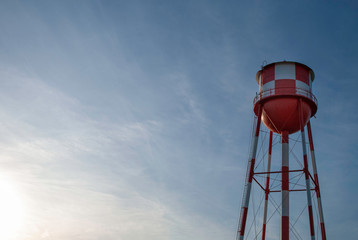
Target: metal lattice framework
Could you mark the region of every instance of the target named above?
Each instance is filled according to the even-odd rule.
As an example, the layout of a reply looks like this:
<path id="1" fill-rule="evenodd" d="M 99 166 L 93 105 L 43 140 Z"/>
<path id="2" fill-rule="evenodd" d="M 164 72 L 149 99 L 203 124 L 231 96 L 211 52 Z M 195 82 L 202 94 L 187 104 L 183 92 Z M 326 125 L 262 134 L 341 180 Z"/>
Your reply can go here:
<path id="1" fill-rule="evenodd" d="M 302 216 L 307 215 L 309 225 L 308 230 L 311 239 L 319 239 L 326 240 L 326 236 L 322 206 L 313 141 L 311 126 L 309 121 L 306 126 L 303 125 L 301 109 L 300 108 L 302 99 L 298 99 L 300 122 L 301 129 L 296 138 L 284 132 L 280 134 L 273 133 L 271 130 L 261 129 L 261 120 L 262 108 L 259 109 L 259 113 L 254 119 L 253 133 L 249 156 L 241 209 L 236 240 L 253 239 L 278 239 L 274 232 L 271 232 L 271 238 L 268 234 L 272 228 L 268 228 L 272 222 L 276 226 L 278 221 L 274 222 L 275 216 L 279 215 L 281 227 L 281 240 L 288 240 L 290 235 L 295 239 L 306 239 L 301 236 L 303 233 L 297 230 L 298 225 L 303 224 Z M 306 192 L 306 201 L 299 199 L 300 203 L 305 202 L 299 209 L 289 209 L 290 199 L 289 194 L 295 192 Z M 281 154 L 281 156 L 272 156 L 274 147 L 281 144 L 281 151 L 275 151 L 276 155 Z M 289 168 L 289 159 L 294 159 L 295 161 L 292 169 Z M 277 158 L 281 158 L 281 165 L 277 164 Z M 299 144 L 296 143 L 300 143 L 302 147 L 301 151 L 297 150 Z M 308 139 L 308 144 L 306 141 L 306 133 L 305 128 L 307 129 Z M 302 155 L 302 158 L 297 157 L 299 151 Z M 310 155 L 311 164 L 308 163 L 309 158 L 308 151 Z M 289 214 L 290 210 L 297 215 Z M 274 170 L 272 163 L 276 165 Z M 293 143 L 290 148 L 289 142 Z M 282 193 L 279 199 L 279 194 L 274 193 Z M 248 230 L 245 236 L 245 229 Z M 255 195 L 259 195 L 258 199 Z"/>

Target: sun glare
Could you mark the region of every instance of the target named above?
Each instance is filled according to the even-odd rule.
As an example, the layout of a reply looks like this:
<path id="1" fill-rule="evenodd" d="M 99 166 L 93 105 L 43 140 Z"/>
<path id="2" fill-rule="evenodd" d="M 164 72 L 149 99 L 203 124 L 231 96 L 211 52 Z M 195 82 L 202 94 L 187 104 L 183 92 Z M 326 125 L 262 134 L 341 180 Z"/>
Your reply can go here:
<path id="1" fill-rule="evenodd" d="M 0 178 L 0 238 L 2 240 L 12 240 L 18 233 L 23 222 L 24 214 L 24 208 L 20 196 L 17 192 L 15 188 L 11 183 L 7 182 Z"/>

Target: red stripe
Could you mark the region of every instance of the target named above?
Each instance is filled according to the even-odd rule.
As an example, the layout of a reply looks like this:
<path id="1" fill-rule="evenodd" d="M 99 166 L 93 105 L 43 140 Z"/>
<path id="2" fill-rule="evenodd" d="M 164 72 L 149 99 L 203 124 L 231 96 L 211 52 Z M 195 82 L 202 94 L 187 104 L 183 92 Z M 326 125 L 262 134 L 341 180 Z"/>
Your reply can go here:
<path id="1" fill-rule="evenodd" d="M 289 190 L 289 180 L 288 182 L 289 174 L 289 167 L 283 166 L 282 167 L 282 190 Z"/>
<path id="2" fill-rule="evenodd" d="M 240 235 L 243 236 L 244 234 L 245 229 L 246 221 L 247 216 L 248 208 L 243 208 L 243 216 L 240 228 Z"/>
<path id="3" fill-rule="evenodd" d="M 279 80 L 275 80 L 275 91 L 278 88 L 295 88 L 295 80 L 289 79 L 281 79 Z"/>
<path id="4" fill-rule="evenodd" d="M 267 83 L 268 82 L 273 81 L 275 78 L 275 64 L 273 64 L 269 66 L 264 68 L 262 72 L 262 85 Z"/>
<path id="5" fill-rule="evenodd" d="M 303 66 L 299 64 L 295 64 L 296 77 L 296 81 L 297 80 L 301 81 L 307 84 L 308 86 L 309 84 L 309 70 Z"/>
<path id="6" fill-rule="evenodd" d="M 287 216 L 282 216 L 281 219 L 281 240 L 289 240 L 289 217 Z"/>
<path id="7" fill-rule="evenodd" d="M 308 121 L 307 125 L 308 135 L 310 146 L 311 151 L 314 151 L 314 148 L 312 135 L 310 121 Z"/>
<path id="8" fill-rule="evenodd" d="M 315 187 L 317 198 L 320 198 L 321 197 L 320 192 L 319 184 L 318 180 L 318 176 L 317 173 L 314 173 L 314 177 L 316 184 L 316 189 Z"/>
<path id="9" fill-rule="evenodd" d="M 313 219 L 312 206 L 308 206 L 309 215 L 310 227 L 311 236 L 314 236 L 314 226 Z"/>
<path id="10" fill-rule="evenodd" d="M 269 145 L 269 149 L 268 154 L 271 155 L 272 153 L 272 139 L 273 133 L 274 132 L 270 131 Z"/>
<path id="11" fill-rule="evenodd" d="M 303 156 L 304 160 L 304 166 L 305 178 L 306 180 L 309 179 L 308 168 L 307 155 L 305 155 Z"/>
<path id="12" fill-rule="evenodd" d="M 314 176 L 315 182 L 317 186 L 318 188 L 319 186 L 318 177 L 317 173 L 314 173 Z"/>
<path id="13" fill-rule="evenodd" d="M 266 178 L 266 182 L 265 195 L 265 200 L 268 200 L 269 189 L 269 185 L 270 179 L 269 174 Z"/>
<path id="14" fill-rule="evenodd" d="M 320 192 L 319 188 L 316 188 L 316 192 L 317 198 L 321 198 Z"/>
<path id="15" fill-rule="evenodd" d="M 250 170 L 248 180 L 248 182 L 250 182 L 251 184 L 252 180 L 254 173 L 255 162 L 255 158 L 254 157 L 251 161 Z"/>
<path id="16" fill-rule="evenodd" d="M 265 240 L 266 230 L 266 224 L 263 224 L 263 226 L 262 233 L 263 231 L 262 236 L 262 240 Z"/>
<path id="17" fill-rule="evenodd" d="M 261 119 L 262 111 L 262 107 L 260 104 L 259 108 L 258 113 L 257 117 L 258 116 L 256 127 L 255 137 L 258 137 L 259 135 L 260 129 Z"/>
<path id="18" fill-rule="evenodd" d="M 321 223 L 321 228 L 322 236 L 322 240 L 326 240 L 326 236 L 325 227 L 324 223 Z"/>
<path id="19" fill-rule="evenodd" d="M 281 143 L 288 143 L 289 137 L 288 136 L 288 132 L 282 132 L 281 139 Z"/>
<path id="20" fill-rule="evenodd" d="M 279 80 L 275 80 L 275 95 L 280 94 L 296 94 L 296 80 L 288 79 L 281 79 Z"/>

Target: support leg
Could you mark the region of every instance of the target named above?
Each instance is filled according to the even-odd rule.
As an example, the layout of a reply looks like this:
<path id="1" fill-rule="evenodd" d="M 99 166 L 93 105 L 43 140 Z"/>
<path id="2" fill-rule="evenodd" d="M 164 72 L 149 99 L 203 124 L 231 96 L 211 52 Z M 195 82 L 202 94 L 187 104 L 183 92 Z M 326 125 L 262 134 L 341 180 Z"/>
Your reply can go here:
<path id="1" fill-rule="evenodd" d="M 269 143 L 268 156 L 267 174 L 266 178 L 265 197 L 264 211 L 263 222 L 262 236 L 262 240 L 265 240 L 266 232 L 267 214 L 268 200 L 269 192 L 270 174 L 271 163 L 272 145 L 272 141 L 273 133 L 274 132 L 270 131 Z"/>
<path id="2" fill-rule="evenodd" d="M 316 187 L 315 188 L 316 193 L 317 197 L 318 208 L 320 220 L 321 232 L 322 236 L 322 240 L 326 240 L 326 234 L 322 206 L 320 190 L 316 162 L 315 156 L 314 149 L 312 134 L 310 122 L 310 120 L 307 125 L 308 135 L 310 145 L 311 157 L 313 170 Z"/>
<path id="3" fill-rule="evenodd" d="M 301 137 L 303 154 L 304 168 L 304 170 L 306 185 L 307 200 L 308 206 L 309 220 L 310 228 L 311 240 L 315 240 L 314 224 L 312 208 L 312 204 L 311 191 L 309 173 L 307 157 L 306 143 L 304 127 L 303 119 L 302 104 L 302 99 L 300 99 L 299 102 L 299 113 L 300 123 Z"/>
<path id="4" fill-rule="evenodd" d="M 249 160 L 249 166 L 247 170 L 245 182 L 245 186 L 240 216 L 239 225 L 238 237 L 240 237 L 236 239 L 243 240 L 245 231 L 245 228 L 248 210 L 252 182 L 253 178 L 257 148 L 258 140 L 260 129 L 261 120 L 262 108 L 260 107 L 256 122 L 255 134 L 251 148 Z"/>

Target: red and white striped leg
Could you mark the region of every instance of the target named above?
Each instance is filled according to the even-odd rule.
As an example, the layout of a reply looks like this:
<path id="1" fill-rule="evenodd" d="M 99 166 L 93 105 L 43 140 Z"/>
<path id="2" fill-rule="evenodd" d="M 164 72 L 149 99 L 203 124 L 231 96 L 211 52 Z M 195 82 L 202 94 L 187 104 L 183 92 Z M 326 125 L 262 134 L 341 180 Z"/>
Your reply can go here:
<path id="1" fill-rule="evenodd" d="M 311 190 L 310 183 L 309 173 L 307 157 L 306 143 L 304 127 L 303 118 L 302 105 L 301 107 L 302 102 L 302 98 L 299 101 L 299 112 L 301 136 L 303 154 L 304 168 L 305 179 L 306 185 L 307 200 L 308 206 L 309 220 L 310 228 L 311 240 L 315 240 L 314 224 L 312 206 Z"/>
<path id="2" fill-rule="evenodd" d="M 316 187 L 315 188 L 316 193 L 317 197 L 318 210 L 319 214 L 321 230 L 322 238 L 322 240 L 326 240 L 326 235 L 324 219 L 322 206 L 320 190 L 316 162 L 314 150 L 313 140 L 310 122 L 310 120 L 307 124 L 308 136 L 310 145 L 311 157 L 313 170 Z"/>
<path id="3" fill-rule="evenodd" d="M 281 209 L 281 240 L 289 240 L 289 137 L 288 132 L 282 132 L 281 135 L 282 151 L 282 155 L 281 180 L 282 181 L 281 186 L 281 204 L 282 202 Z"/>
<path id="4" fill-rule="evenodd" d="M 250 198 L 251 188 L 254 172 L 256 154 L 259 135 L 260 129 L 261 120 L 262 108 L 260 107 L 258 116 L 256 118 L 256 123 L 255 134 L 251 148 L 250 155 L 249 160 L 250 158 L 250 162 L 248 163 L 250 167 L 247 169 L 245 186 L 242 205 L 241 210 L 239 224 L 239 229 L 238 236 L 240 240 L 243 240 L 244 236 L 247 217 L 249 202 Z"/>
<path id="5" fill-rule="evenodd" d="M 270 131 L 269 143 L 268 156 L 267 174 L 266 178 L 265 195 L 264 211 L 263 222 L 262 236 L 262 240 L 265 240 L 266 232 L 267 214 L 268 201 L 269 191 L 270 175 L 271 163 L 272 145 L 272 141 L 273 133 L 274 132 Z"/>

